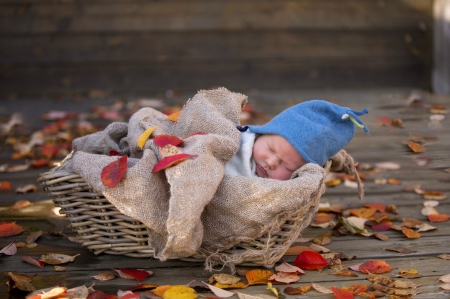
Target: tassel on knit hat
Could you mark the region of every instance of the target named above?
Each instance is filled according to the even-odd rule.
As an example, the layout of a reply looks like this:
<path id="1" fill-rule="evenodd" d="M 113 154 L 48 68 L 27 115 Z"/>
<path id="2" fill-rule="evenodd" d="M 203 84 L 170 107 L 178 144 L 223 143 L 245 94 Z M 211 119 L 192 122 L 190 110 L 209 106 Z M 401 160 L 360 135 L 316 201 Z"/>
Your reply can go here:
<path id="1" fill-rule="evenodd" d="M 248 126 L 251 132 L 262 134 L 276 134 L 281 136 L 288 140 L 307 163 L 314 163 L 322 166 L 332 157 L 342 149 L 350 142 L 354 135 L 355 129 L 355 125 L 363 129 L 368 134 L 368 129 L 358 116 L 368 113 L 367 108 L 359 112 L 322 100 L 312 100 L 295 105 L 285 110 L 276 116 L 266 124 L 261 126 L 256 126 L 252 125 Z"/>

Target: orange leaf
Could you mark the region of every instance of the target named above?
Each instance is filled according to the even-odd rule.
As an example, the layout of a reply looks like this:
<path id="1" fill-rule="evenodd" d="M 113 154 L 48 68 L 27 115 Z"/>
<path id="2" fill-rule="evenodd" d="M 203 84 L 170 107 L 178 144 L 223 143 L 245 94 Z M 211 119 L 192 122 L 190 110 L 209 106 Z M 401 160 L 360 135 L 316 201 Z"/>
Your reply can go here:
<path id="1" fill-rule="evenodd" d="M 182 111 L 178 111 L 176 112 L 175 112 L 167 116 L 167 119 L 171 121 L 176 122 L 178 119 L 181 112 Z"/>
<path id="2" fill-rule="evenodd" d="M 356 277 L 359 276 L 355 273 L 348 270 L 342 269 L 344 270 L 335 271 L 337 272 L 333 273 L 335 275 L 348 276 L 352 277 Z"/>
<path id="3" fill-rule="evenodd" d="M 312 251 L 303 251 L 303 252 L 299 254 L 296 258 L 294 262 L 294 265 L 300 268 L 310 270 L 317 269 L 321 269 L 328 265 L 328 263 L 319 253 Z"/>
<path id="4" fill-rule="evenodd" d="M 324 223 L 326 223 L 332 220 L 333 218 L 333 214 L 325 213 L 319 213 L 315 215 L 314 222 L 319 224 Z"/>
<path id="5" fill-rule="evenodd" d="M 377 117 L 377 122 L 381 124 L 382 125 L 390 126 L 392 124 L 392 120 L 390 118 L 386 117 L 379 117 L 378 119 Z"/>
<path id="6" fill-rule="evenodd" d="M 47 166 L 50 164 L 50 160 L 46 159 L 38 159 L 40 160 L 36 160 L 32 161 L 31 166 L 35 167 L 36 168 Z"/>
<path id="7" fill-rule="evenodd" d="M 154 167 L 152 171 L 153 172 L 157 172 L 164 169 L 177 164 L 185 160 L 190 157 L 196 157 L 197 155 L 186 154 L 182 153 L 184 154 L 178 154 L 170 156 L 167 157 L 159 161 Z"/>
<path id="8" fill-rule="evenodd" d="M 362 218 L 369 219 L 370 217 L 374 215 L 377 210 L 377 209 L 368 207 L 370 208 L 366 208 L 354 209 L 350 210 L 350 214 L 357 217 Z"/>
<path id="9" fill-rule="evenodd" d="M 16 222 L 4 222 L 0 223 L 0 237 L 3 237 L 17 235 L 23 232 L 23 227 L 16 224 L 14 223 Z"/>
<path id="10" fill-rule="evenodd" d="M 245 276 L 246 276 L 249 285 L 262 284 L 266 284 L 269 282 L 268 278 L 275 274 L 274 273 L 268 270 L 259 269 L 255 269 L 247 272 Z"/>
<path id="11" fill-rule="evenodd" d="M 418 153 L 426 152 L 426 148 L 422 146 L 419 143 L 411 141 L 408 144 L 408 146 L 413 152 Z"/>
<path id="12" fill-rule="evenodd" d="M 303 285 L 305 286 L 300 286 L 295 288 L 291 287 L 286 287 L 283 292 L 289 295 L 298 295 L 307 293 L 311 288 L 313 286 L 309 285 Z"/>
<path id="13" fill-rule="evenodd" d="M 31 202 L 27 200 L 18 200 L 14 205 L 9 208 L 12 210 L 19 210 L 28 206 L 31 205 Z"/>
<path id="14" fill-rule="evenodd" d="M 416 239 L 421 237 L 421 234 L 416 232 L 409 228 L 405 227 L 402 229 L 402 233 L 408 238 L 412 239 Z"/>
<path id="15" fill-rule="evenodd" d="M 50 159 L 58 155 L 59 151 L 59 146 L 53 145 L 42 145 L 44 146 L 40 146 L 39 149 L 41 152 L 44 158 Z"/>
<path id="16" fill-rule="evenodd" d="M 127 168 L 127 156 L 123 156 L 104 167 L 101 173 L 101 179 L 103 184 L 110 188 L 112 188 L 116 186 L 120 181 L 126 172 Z"/>
<path id="17" fill-rule="evenodd" d="M 335 179 L 329 180 L 328 179 L 325 183 L 326 186 L 330 187 L 339 186 L 337 185 L 341 184 L 341 179 L 337 178 Z"/>
<path id="18" fill-rule="evenodd" d="M 153 139 L 155 144 L 161 147 L 165 146 L 171 144 L 169 145 L 177 146 L 183 142 L 184 141 L 176 136 L 167 134 L 162 134 L 157 136 Z"/>
<path id="19" fill-rule="evenodd" d="M 351 292 L 351 293 L 356 295 L 364 292 L 368 290 L 369 286 L 364 284 L 354 284 L 347 288 L 347 290 Z"/>
<path id="20" fill-rule="evenodd" d="M 384 212 L 386 210 L 386 206 L 384 204 L 378 203 L 367 203 L 369 204 L 365 204 L 362 206 L 369 208 L 374 208 L 381 212 Z"/>
<path id="21" fill-rule="evenodd" d="M 380 260 L 373 260 L 375 261 L 370 261 L 362 264 L 359 266 L 359 270 L 363 273 L 381 274 L 389 271 L 393 269 L 392 268 L 391 266 L 385 262 Z"/>
<path id="22" fill-rule="evenodd" d="M 354 297 L 354 296 L 350 291 L 343 289 L 338 289 L 334 287 L 331 287 L 331 289 L 335 296 L 335 299 L 353 299 Z"/>
<path id="23" fill-rule="evenodd" d="M 12 186 L 11 182 L 7 181 L 0 181 L 0 190 L 8 190 L 12 188 Z"/>
<path id="24" fill-rule="evenodd" d="M 450 215 L 444 214 L 432 214 L 428 215 L 428 218 L 431 223 L 436 222 L 444 222 L 449 220 L 450 219 Z"/>

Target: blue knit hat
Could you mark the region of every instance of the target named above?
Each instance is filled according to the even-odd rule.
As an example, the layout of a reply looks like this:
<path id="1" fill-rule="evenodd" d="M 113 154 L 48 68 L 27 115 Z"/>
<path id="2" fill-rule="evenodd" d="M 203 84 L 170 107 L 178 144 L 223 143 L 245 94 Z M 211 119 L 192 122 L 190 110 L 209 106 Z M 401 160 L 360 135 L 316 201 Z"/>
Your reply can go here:
<path id="1" fill-rule="evenodd" d="M 367 108 L 359 112 L 322 100 L 311 100 L 296 105 L 285 110 L 276 116 L 266 124 L 261 126 L 248 126 L 251 132 L 262 134 L 276 134 L 281 136 L 288 140 L 307 163 L 315 163 L 322 166 L 333 156 L 348 144 L 354 136 L 355 129 L 355 125 L 363 129 L 368 134 L 368 129 L 358 116 L 368 113 Z"/>

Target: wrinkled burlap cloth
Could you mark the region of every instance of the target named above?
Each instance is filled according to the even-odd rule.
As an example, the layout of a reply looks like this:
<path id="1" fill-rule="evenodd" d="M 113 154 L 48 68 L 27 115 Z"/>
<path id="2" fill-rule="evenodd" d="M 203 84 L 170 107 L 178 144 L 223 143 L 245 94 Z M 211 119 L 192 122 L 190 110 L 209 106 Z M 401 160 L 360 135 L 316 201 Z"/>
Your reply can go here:
<path id="1" fill-rule="evenodd" d="M 246 96 L 221 88 L 198 92 L 183 108 L 177 122 L 167 121 L 167 116 L 151 108 L 143 108 L 134 114 L 128 123 L 112 123 L 103 131 L 73 140 L 74 155 L 64 164 L 64 169 L 75 171 L 96 191 L 102 193 L 122 213 L 140 221 L 148 226 L 149 246 L 155 250 L 155 258 L 162 260 L 184 258 L 201 253 L 210 266 L 216 263 L 231 265 L 238 264 L 250 257 L 261 258 L 268 267 L 276 262 L 309 223 L 317 209 L 320 197 L 324 191 L 325 169 L 310 163 L 295 172 L 291 180 L 279 181 L 271 179 L 224 175 L 224 165 L 237 151 L 241 134 L 236 128 L 239 123 L 240 112 L 246 101 Z M 159 148 L 150 138 L 141 150 L 137 145 L 138 138 L 147 128 L 156 126 L 153 136 L 161 134 L 170 134 L 183 138 L 197 132 L 206 132 L 206 135 L 195 135 L 184 140 L 181 150 L 185 153 L 198 155 L 163 171 L 152 173 L 153 166 L 160 160 Z M 263 248 L 232 253 L 222 252 L 242 242 L 250 242 L 264 235 L 269 236 L 288 220 L 293 221 L 295 229 L 281 246 Z M 129 157 L 127 171 L 120 183 L 113 188 L 106 187 L 101 181 L 101 170 L 118 157 L 108 156 L 111 149 Z M 354 171 L 353 159 L 342 151 L 333 158 L 332 170 L 350 172 Z"/>

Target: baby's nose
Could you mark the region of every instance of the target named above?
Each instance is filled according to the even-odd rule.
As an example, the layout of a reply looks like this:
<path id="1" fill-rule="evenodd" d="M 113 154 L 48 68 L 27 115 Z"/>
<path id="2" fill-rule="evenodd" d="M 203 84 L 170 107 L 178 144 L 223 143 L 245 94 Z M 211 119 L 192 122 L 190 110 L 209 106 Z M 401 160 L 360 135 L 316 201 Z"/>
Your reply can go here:
<path id="1" fill-rule="evenodd" d="M 277 165 L 277 158 L 272 156 L 271 156 L 266 159 L 266 163 L 269 167 L 270 169 L 274 169 Z"/>

